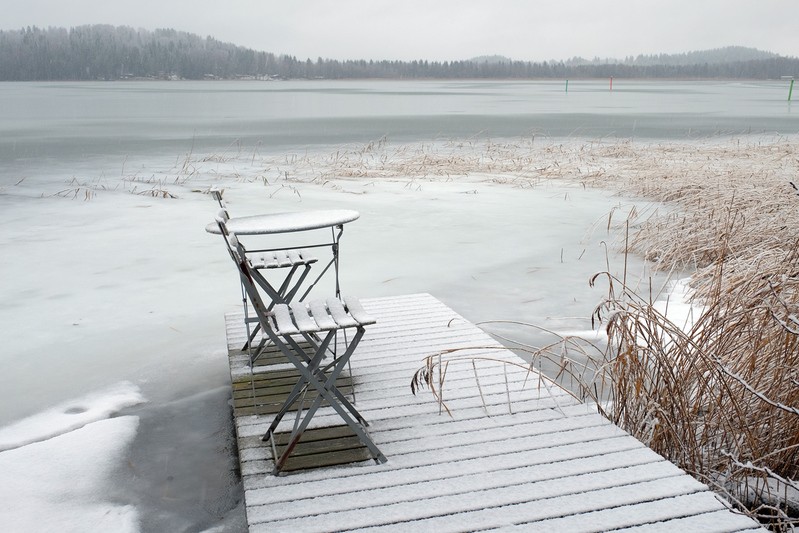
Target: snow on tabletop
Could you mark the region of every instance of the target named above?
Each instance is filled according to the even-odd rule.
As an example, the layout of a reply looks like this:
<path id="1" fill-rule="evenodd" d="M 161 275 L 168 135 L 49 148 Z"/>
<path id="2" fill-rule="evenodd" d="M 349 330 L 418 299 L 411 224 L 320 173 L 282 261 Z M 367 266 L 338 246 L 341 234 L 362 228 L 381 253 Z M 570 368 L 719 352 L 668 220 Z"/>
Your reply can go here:
<path id="1" fill-rule="evenodd" d="M 309 211 L 277 213 L 231 218 L 228 223 L 228 231 L 241 235 L 284 233 L 317 229 L 341 225 L 358 219 L 360 215 L 356 210 L 309 210 Z"/>

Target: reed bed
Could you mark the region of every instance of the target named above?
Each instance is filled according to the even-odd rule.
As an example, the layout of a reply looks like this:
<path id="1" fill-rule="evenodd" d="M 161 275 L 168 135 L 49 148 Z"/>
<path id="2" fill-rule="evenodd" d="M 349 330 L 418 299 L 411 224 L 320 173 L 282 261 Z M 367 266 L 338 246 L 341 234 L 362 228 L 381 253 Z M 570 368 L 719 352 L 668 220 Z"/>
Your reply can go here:
<path id="1" fill-rule="evenodd" d="M 531 138 L 524 138 L 498 142 L 488 140 L 444 140 L 435 142 L 414 144 L 393 144 L 384 139 L 363 145 L 343 146 L 329 154 L 293 154 L 263 159 L 265 170 L 275 179 L 284 179 L 294 182 L 318 183 L 334 180 L 389 179 L 412 179 L 449 180 L 461 177 L 474 176 L 528 186 L 542 179 L 566 178 L 567 173 L 559 168 L 557 159 L 568 159 L 576 164 L 581 158 L 581 154 L 562 145 Z M 553 152 L 559 154 L 557 158 L 552 157 Z"/>
<path id="2" fill-rule="evenodd" d="M 799 199 L 792 181 L 799 173 L 799 143 L 783 141 L 771 144 L 685 145 L 670 147 L 667 158 L 661 153 L 645 154 L 651 170 L 647 178 L 630 174 L 615 183 L 621 190 L 664 202 L 664 210 L 645 219 L 630 235 L 630 249 L 652 260 L 659 269 L 693 269 L 694 300 L 703 307 L 690 329 L 679 326 L 654 309 L 649 298 L 640 297 L 620 280 L 610 278 L 609 297 L 595 313 L 608 332 L 608 349 L 602 362 L 601 383 L 609 385 L 611 403 L 597 403 L 606 415 L 666 457 L 725 495 L 730 501 L 778 531 L 792 531 L 799 523 L 799 284 L 799 256 L 797 234 L 799 227 Z"/>
<path id="3" fill-rule="evenodd" d="M 706 295 L 702 299 L 703 309 L 689 329 L 675 324 L 651 305 L 651 301 L 627 289 L 621 280 L 610 278 L 610 296 L 595 312 L 607 330 L 609 342 L 604 358 L 598 361 L 597 377 L 592 384 L 608 389 L 593 397 L 602 413 L 659 453 L 727 497 L 729 501 L 779 531 L 790 531 L 799 518 L 799 381 L 799 322 L 796 311 L 799 300 L 799 256 L 792 250 L 783 259 L 780 274 L 726 277 L 720 259 L 712 279 L 704 279 Z M 585 391 L 595 391 L 597 387 L 586 386 Z"/>

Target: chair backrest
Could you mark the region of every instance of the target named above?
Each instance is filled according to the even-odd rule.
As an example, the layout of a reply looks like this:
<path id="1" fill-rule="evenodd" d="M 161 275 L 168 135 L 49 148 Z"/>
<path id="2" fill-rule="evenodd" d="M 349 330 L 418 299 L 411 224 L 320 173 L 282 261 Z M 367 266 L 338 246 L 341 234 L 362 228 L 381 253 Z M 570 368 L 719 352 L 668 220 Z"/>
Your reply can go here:
<path id="1" fill-rule="evenodd" d="M 233 257 L 238 269 L 242 285 L 252 306 L 256 313 L 262 328 L 269 328 L 267 321 L 269 307 L 264 302 L 256 286 L 259 275 L 250 265 L 244 255 L 243 249 L 236 239 L 235 235 L 230 235 L 229 238 Z"/>
<path id="2" fill-rule="evenodd" d="M 229 219 L 225 210 L 220 210 L 215 218 L 223 238 L 228 251 L 232 259 L 236 262 L 238 261 L 234 255 L 234 248 L 231 243 L 230 237 L 231 237 L 227 227 L 227 223 Z M 243 248 L 236 240 L 237 246 Z M 244 252 L 241 253 L 242 257 L 245 256 Z"/>
<path id="3" fill-rule="evenodd" d="M 223 199 L 223 190 L 213 188 L 209 190 L 209 194 L 216 200 L 219 206 L 224 213 L 225 218 L 228 219 L 230 218 L 226 205 Z"/>
<path id="4" fill-rule="evenodd" d="M 235 235 L 229 232 L 227 226 L 227 221 L 221 211 L 216 218 L 217 223 L 218 223 L 231 258 L 236 266 L 240 276 L 242 285 L 246 293 L 248 298 L 262 323 L 262 327 L 268 327 L 266 324 L 268 310 L 271 306 L 266 305 L 257 289 L 256 284 L 263 286 L 261 275 L 254 270 L 246 258 L 246 251 Z"/>

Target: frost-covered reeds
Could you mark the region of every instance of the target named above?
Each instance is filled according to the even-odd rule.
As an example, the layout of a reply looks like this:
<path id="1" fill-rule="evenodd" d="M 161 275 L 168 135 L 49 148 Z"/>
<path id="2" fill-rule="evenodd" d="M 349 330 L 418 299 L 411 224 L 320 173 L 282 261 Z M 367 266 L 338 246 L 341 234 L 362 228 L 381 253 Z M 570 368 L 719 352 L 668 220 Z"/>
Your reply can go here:
<path id="1" fill-rule="evenodd" d="M 721 261 L 712 279 L 704 279 L 703 311 L 687 329 L 658 312 L 648 299 L 612 282 L 611 296 L 596 310 L 608 333 L 608 349 L 595 382 L 607 388 L 596 400 L 602 413 L 659 453 L 726 496 L 735 504 L 781 526 L 797 520 L 799 497 L 799 373 L 799 257 L 792 251 L 771 271 L 745 278 L 725 279 Z"/>
<path id="2" fill-rule="evenodd" d="M 628 148 L 608 180 L 590 180 L 595 184 L 608 183 L 618 190 L 664 203 L 664 207 L 631 233 L 630 250 L 642 254 L 661 268 L 697 270 L 694 280 L 701 296 L 706 294 L 705 287 L 716 280 L 715 270 L 721 260 L 724 264 L 723 283 L 743 280 L 781 261 L 786 252 L 794 249 L 799 235 L 799 198 L 792 183 L 799 180 L 799 142 L 783 140 L 769 143 L 681 144 L 653 147 Z"/>
<path id="3" fill-rule="evenodd" d="M 649 176 L 618 172 L 614 184 L 625 191 L 664 202 L 664 209 L 642 222 L 630 236 L 630 249 L 641 253 L 666 270 L 693 269 L 694 300 L 703 308 L 690 327 L 675 323 L 654 307 L 649 295 L 639 295 L 617 279 L 610 278 L 609 298 L 598 308 L 596 316 L 602 319 L 610 340 L 597 382 L 611 388 L 596 402 L 608 417 L 656 450 L 777 530 L 789 530 L 799 524 L 799 248 L 799 199 L 789 178 L 799 176 L 799 144 L 786 141 L 764 145 L 673 146 L 666 152 L 641 152 L 640 158 L 649 159 Z M 634 158 L 628 151 L 621 157 Z"/>

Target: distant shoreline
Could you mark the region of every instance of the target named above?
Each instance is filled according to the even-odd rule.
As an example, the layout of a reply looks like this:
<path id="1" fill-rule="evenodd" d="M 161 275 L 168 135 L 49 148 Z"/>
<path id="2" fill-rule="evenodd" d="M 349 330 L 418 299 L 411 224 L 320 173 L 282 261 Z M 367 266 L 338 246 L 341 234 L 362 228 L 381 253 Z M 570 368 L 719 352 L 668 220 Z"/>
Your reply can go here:
<path id="1" fill-rule="evenodd" d="M 789 85 L 791 78 L 708 78 L 674 77 L 670 78 L 648 77 L 613 77 L 581 77 L 559 78 L 543 77 L 535 78 L 401 78 L 371 77 L 359 78 L 258 78 L 248 77 L 222 78 L 206 78 L 202 79 L 184 78 L 133 77 L 129 78 L 105 79 L 91 79 L 11 80 L 0 80 L 0 83 L 71 83 L 162 82 L 224 82 L 228 81 L 253 82 L 372 82 L 466 82 L 470 83 L 479 82 L 491 83 L 496 82 L 514 82 L 518 83 L 537 82 L 563 83 L 567 81 L 572 82 L 598 82 L 607 81 L 611 78 L 616 82 L 686 82 L 709 83 L 716 82 L 720 83 L 747 82 L 784 82 Z"/>

